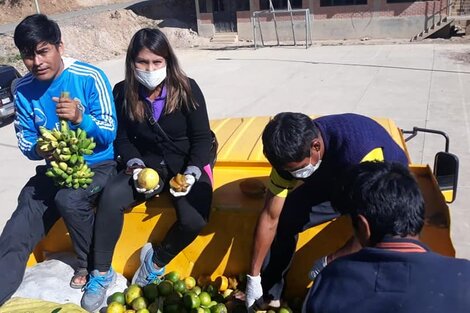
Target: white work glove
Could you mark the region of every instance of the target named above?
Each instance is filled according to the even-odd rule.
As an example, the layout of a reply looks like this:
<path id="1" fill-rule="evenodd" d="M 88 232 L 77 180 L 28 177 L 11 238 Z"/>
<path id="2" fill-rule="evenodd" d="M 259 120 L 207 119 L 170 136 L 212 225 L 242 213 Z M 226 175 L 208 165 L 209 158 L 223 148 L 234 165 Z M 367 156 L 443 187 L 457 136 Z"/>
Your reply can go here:
<path id="1" fill-rule="evenodd" d="M 255 302 L 263 296 L 263 293 L 261 283 L 261 277 L 260 275 L 256 276 L 253 276 L 247 275 L 246 290 L 245 295 L 246 299 L 245 300 L 247 309 L 250 310 L 253 306 Z"/>
<path id="2" fill-rule="evenodd" d="M 134 186 L 136 190 L 138 193 L 142 193 L 147 195 L 151 194 L 160 187 L 159 186 L 158 184 L 154 189 L 148 190 L 144 188 L 139 187 L 138 180 L 139 173 L 144 169 L 142 168 L 137 168 L 133 169 L 132 175 L 134 183 Z"/>
<path id="3" fill-rule="evenodd" d="M 187 195 L 190 191 L 196 180 L 194 176 L 189 174 L 186 174 L 185 176 L 186 182 L 188 185 L 186 191 L 178 192 L 170 188 L 170 193 L 175 197 L 179 197 Z"/>

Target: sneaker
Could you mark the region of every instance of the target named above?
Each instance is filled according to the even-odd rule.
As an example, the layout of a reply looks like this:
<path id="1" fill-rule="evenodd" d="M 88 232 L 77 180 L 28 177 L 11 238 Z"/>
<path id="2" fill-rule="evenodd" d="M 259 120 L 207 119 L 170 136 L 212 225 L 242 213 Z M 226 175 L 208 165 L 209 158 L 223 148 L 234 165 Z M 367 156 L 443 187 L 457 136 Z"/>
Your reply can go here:
<path id="1" fill-rule="evenodd" d="M 88 282 L 83 288 L 84 293 L 81 300 L 81 306 L 89 312 L 93 312 L 98 309 L 103 305 L 106 300 L 106 293 L 109 287 L 115 284 L 116 278 L 116 274 L 112 268 L 111 268 L 105 275 L 100 275 L 99 271 L 95 270 L 90 273 Z"/>
<path id="2" fill-rule="evenodd" d="M 309 273 L 309 278 L 312 280 L 314 280 L 327 265 L 328 263 L 327 256 L 325 256 L 315 261 L 315 262 L 312 267 L 312 268 Z"/>
<path id="3" fill-rule="evenodd" d="M 165 267 L 161 268 L 162 269 L 157 270 L 154 265 L 152 259 L 154 252 L 153 248 L 151 243 L 146 243 L 142 249 L 140 255 L 140 260 L 141 264 L 138 269 L 134 275 L 132 280 L 132 284 L 136 284 L 142 287 L 152 283 L 155 281 L 160 282 L 160 278 L 164 275 L 165 271 Z"/>

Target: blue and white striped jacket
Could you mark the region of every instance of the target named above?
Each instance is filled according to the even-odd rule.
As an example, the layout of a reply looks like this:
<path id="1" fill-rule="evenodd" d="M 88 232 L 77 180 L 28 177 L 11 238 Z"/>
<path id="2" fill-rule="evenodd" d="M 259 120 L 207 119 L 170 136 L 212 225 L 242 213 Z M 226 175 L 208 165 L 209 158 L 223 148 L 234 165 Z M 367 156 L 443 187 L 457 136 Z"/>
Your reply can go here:
<path id="1" fill-rule="evenodd" d="M 79 100 L 83 109 L 83 120 L 78 126 L 68 122 L 71 129 L 81 128 L 87 132 L 88 136 L 94 137 L 97 145 L 92 155 L 85 156 L 86 162 L 90 165 L 103 161 L 114 159 L 113 142 L 116 136 L 117 124 L 115 107 L 110 84 L 103 71 L 89 64 L 68 58 L 63 58 L 64 64 L 64 69 L 60 76 L 51 82 L 39 81 L 30 73 L 18 80 L 13 87 L 13 92 L 16 110 L 15 130 L 17 135 L 19 148 L 25 156 L 32 160 L 41 160 L 40 156 L 36 153 L 35 146 L 40 135 L 39 126 L 43 126 L 49 129 L 59 126 L 59 120 L 56 114 L 56 104 L 51 97 L 60 97 L 62 91 L 68 91 L 72 99 Z"/>

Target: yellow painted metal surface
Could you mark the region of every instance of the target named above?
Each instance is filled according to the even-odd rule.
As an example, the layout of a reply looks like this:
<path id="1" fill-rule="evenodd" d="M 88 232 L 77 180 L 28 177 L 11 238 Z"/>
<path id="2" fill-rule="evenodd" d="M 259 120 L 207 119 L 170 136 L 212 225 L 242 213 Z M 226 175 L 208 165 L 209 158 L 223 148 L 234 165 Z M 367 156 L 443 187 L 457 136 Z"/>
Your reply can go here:
<path id="1" fill-rule="evenodd" d="M 441 190 L 442 193 L 444 197 L 446 202 L 449 203 L 451 203 L 454 199 L 454 191 L 452 190 Z"/>
<path id="2" fill-rule="evenodd" d="M 167 266 L 168 270 L 177 270 L 183 275 L 209 275 L 213 278 L 219 275 L 233 275 L 246 272 L 250 262 L 253 233 L 258 214 L 263 205 L 264 197 L 256 198 L 248 197 L 241 192 L 239 184 L 244 178 L 255 177 L 267 184 L 270 167 L 262 152 L 261 133 L 269 117 L 259 118 L 234 118 L 212 121 L 211 126 L 216 133 L 219 143 L 219 151 L 217 163 L 214 170 L 214 189 L 213 208 L 209 223 L 202 233 Z M 126 214 L 122 234 L 116 248 L 113 260 L 114 269 L 130 278 L 138 266 L 139 249 L 148 241 L 159 242 L 175 220 L 175 215 L 167 194 L 135 207 Z M 314 260 L 339 248 L 353 234 L 348 217 L 342 217 L 337 220 L 319 225 L 300 234 L 295 257 L 287 278 L 288 286 L 287 295 L 302 295 L 309 283 L 307 274 Z M 421 237 L 433 250 L 445 255 L 454 256 L 455 252 L 450 237 L 450 225 L 448 207 L 428 166 L 410 166 L 417 178 L 424 195 L 426 203 L 426 224 Z M 71 250 L 71 244 L 62 221 L 55 225 L 49 234 L 36 248 L 30 259 L 30 265 L 43 260 L 47 252 Z M 394 123 L 387 119 L 377 119 L 379 123 L 385 127 L 402 147 L 406 148 L 402 135 Z"/>

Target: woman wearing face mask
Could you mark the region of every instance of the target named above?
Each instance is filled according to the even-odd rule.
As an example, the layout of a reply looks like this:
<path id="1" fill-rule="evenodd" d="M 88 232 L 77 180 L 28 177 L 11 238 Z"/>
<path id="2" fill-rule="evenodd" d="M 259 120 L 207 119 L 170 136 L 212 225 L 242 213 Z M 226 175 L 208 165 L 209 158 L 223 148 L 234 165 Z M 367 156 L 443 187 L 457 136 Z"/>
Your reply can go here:
<path id="1" fill-rule="evenodd" d="M 91 274 L 81 302 L 82 306 L 89 311 L 95 310 L 104 302 L 107 288 L 114 282 L 115 274 L 110 266 L 115 246 L 122 230 L 124 210 L 153 197 L 168 188 L 170 179 L 179 174 L 184 176 L 187 186 L 186 191 L 176 191 L 170 188 L 171 198 L 176 212 L 177 220 L 172 226 L 161 243 L 147 243 L 141 251 L 141 264 L 133 279 L 133 283 L 144 286 L 164 275 L 166 265 L 182 250 L 193 241 L 208 221 L 212 196 L 212 173 L 209 165 L 212 140 L 204 97 L 196 82 L 186 76 L 180 68 L 176 57 L 165 35 L 160 30 L 145 28 L 137 32 L 132 38 L 127 52 L 125 80 L 115 85 L 114 92 L 118 117 L 118 133 L 115 143 L 115 149 L 118 160 L 123 167 L 120 171 L 108 184 L 104 190 L 96 217 L 94 239 L 94 259 L 95 269 Z M 145 168 L 151 168 L 157 171 L 160 177 L 159 185 L 155 189 L 147 190 L 138 184 L 137 179 L 139 172 Z"/>

